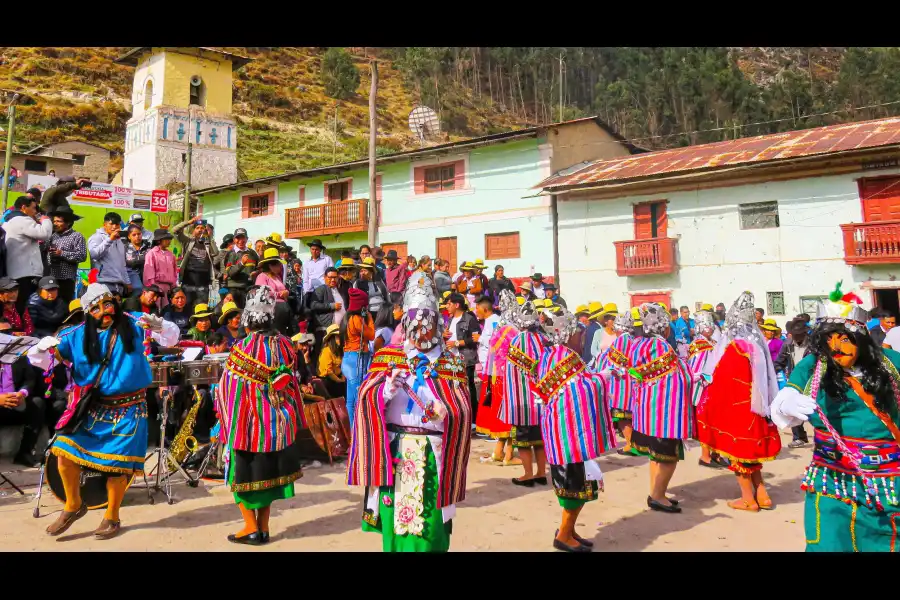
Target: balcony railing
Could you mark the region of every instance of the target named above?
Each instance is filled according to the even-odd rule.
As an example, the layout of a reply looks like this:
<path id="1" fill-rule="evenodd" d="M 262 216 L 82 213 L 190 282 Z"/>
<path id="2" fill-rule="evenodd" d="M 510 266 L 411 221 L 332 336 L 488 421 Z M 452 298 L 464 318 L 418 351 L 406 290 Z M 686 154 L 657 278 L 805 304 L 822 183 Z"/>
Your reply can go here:
<path id="1" fill-rule="evenodd" d="M 845 262 L 850 265 L 871 264 L 883 264 L 900 263 L 900 220 L 892 220 L 863 223 L 844 224 L 840 225 L 844 244 Z"/>
<path id="2" fill-rule="evenodd" d="M 653 239 L 620 241 L 613 242 L 616 248 L 616 268 L 618 276 L 628 276 L 673 273 L 677 268 L 676 250 L 677 238 L 654 238 Z"/>
<path id="3" fill-rule="evenodd" d="M 339 201 L 297 208 L 287 209 L 285 217 L 285 234 L 287 238 L 299 238 L 320 235 L 328 235 L 352 232 L 362 232 L 367 230 L 369 222 L 368 217 L 368 199 L 356 199 L 352 200 Z"/>

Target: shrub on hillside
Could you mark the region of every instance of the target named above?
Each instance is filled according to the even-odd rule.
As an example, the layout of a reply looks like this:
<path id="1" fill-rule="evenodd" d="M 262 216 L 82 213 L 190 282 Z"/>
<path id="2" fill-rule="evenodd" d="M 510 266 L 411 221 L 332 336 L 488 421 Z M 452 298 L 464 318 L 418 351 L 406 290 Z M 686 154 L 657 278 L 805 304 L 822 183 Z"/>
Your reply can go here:
<path id="1" fill-rule="evenodd" d="M 327 50 L 322 58 L 321 79 L 327 95 L 332 98 L 346 100 L 355 94 L 360 82 L 360 74 L 350 55 L 344 48 L 332 47 Z"/>

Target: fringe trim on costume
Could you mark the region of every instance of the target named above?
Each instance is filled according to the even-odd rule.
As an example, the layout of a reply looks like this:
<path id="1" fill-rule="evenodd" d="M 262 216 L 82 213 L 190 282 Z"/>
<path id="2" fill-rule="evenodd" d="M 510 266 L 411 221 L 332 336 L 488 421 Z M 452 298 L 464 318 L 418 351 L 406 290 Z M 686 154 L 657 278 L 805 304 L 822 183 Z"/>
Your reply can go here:
<path id="1" fill-rule="evenodd" d="M 126 475 L 132 474 L 139 475 L 143 474 L 143 469 L 128 469 L 120 467 L 110 466 L 100 464 L 92 462 L 74 455 L 62 449 L 54 447 L 50 450 L 56 457 L 63 457 L 81 466 L 89 468 L 93 470 L 112 473 L 118 473 Z M 141 462 L 144 462 L 142 457 Z"/>
<path id="2" fill-rule="evenodd" d="M 56 449 L 56 443 L 64 443 L 75 448 L 80 451 L 92 457 L 103 460 L 113 460 L 123 462 L 137 462 L 142 463 L 146 460 L 144 456 L 130 456 L 100 453 L 88 451 L 70 438 L 66 436 L 59 436 L 54 445 L 54 449 Z"/>
<path id="3" fill-rule="evenodd" d="M 264 481 L 241 484 L 232 484 L 230 488 L 232 492 L 246 492 L 259 491 L 278 487 L 292 483 L 303 476 L 302 469 L 292 474 Z"/>
<path id="4" fill-rule="evenodd" d="M 585 487 L 582 491 L 575 492 L 563 489 L 555 488 L 555 492 L 557 497 L 582 500 L 594 500 L 598 498 L 598 491 L 591 484 L 591 482 L 585 482 Z"/>
<path id="5" fill-rule="evenodd" d="M 512 436 L 510 431 L 502 432 L 496 432 L 484 427 L 476 426 L 476 432 L 482 434 L 487 435 L 495 439 L 506 439 Z"/>
<path id="6" fill-rule="evenodd" d="M 679 456 L 667 455 L 654 452 L 649 449 L 649 447 L 639 445 L 635 443 L 632 438 L 631 447 L 644 455 L 657 462 L 668 462 L 666 463 L 678 462 L 682 460 Z"/>
<path id="7" fill-rule="evenodd" d="M 701 443 L 702 447 L 706 448 L 712 452 L 724 457 L 733 462 L 749 463 L 753 463 L 753 464 L 766 462 L 774 460 L 777 456 L 758 458 L 753 458 L 751 459 L 738 457 L 734 455 L 722 451 L 705 444 Z"/>

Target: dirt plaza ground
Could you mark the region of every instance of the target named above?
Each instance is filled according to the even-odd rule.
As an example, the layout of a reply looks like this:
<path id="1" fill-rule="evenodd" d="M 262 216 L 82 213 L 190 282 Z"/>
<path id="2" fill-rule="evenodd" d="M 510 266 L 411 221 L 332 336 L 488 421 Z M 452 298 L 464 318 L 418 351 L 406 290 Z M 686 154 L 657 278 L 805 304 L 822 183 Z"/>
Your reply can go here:
<path id="1" fill-rule="evenodd" d="M 230 493 L 219 483 L 203 481 L 197 488 L 175 485 L 176 504 L 168 505 L 160 494 L 154 506 L 148 503 L 146 490 L 130 489 L 121 512 L 122 533 L 112 540 L 96 541 L 91 534 L 101 520 L 103 511 L 92 511 L 58 539 L 47 536 L 43 531 L 56 517 L 61 505 L 45 488 L 40 518 L 32 518 L 38 474 L 36 468 L 7 474 L 29 494 L 23 498 L 4 485 L 0 490 L 0 549 L 7 551 L 114 551 L 381 551 L 381 539 L 359 530 L 363 490 L 345 485 L 344 464 L 306 469 L 304 477 L 295 483 L 295 498 L 273 504 L 270 544 L 256 548 L 230 544 L 224 538 L 241 527 L 241 518 Z M 801 478 L 812 448 L 788 449 L 789 435 L 781 437 L 785 446 L 779 459 L 765 465 L 764 476 L 777 509 L 755 513 L 731 510 L 725 503 L 739 495 L 732 473 L 698 466 L 699 446 L 689 443 L 685 461 L 680 464 L 670 487 L 670 494 L 681 501 L 684 513 L 672 515 L 650 511 L 646 505 L 649 475 L 646 459 L 609 454 L 597 459 L 605 476 L 606 490 L 597 502 L 589 503 L 581 513 L 577 532 L 595 543 L 595 552 L 634 551 L 804 551 Z M 489 453 L 492 443 L 473 439 L 466 498 L 458 507 L 450 551 L 552 551 L 551 542 L 561 513 L 551 486 L 515 487 L 508 480 L 521 474 L 521 467 L 485 465 L 478 460 Z M 3 462 L 0 470 L 7 472 L 14 467 Z"/>

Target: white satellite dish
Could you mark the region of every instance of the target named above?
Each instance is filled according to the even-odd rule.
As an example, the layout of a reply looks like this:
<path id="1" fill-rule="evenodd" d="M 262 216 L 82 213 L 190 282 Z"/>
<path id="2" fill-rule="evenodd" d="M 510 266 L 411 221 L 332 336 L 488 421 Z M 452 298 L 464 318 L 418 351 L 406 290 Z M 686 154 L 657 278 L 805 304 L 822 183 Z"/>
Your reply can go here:
<path id="1" fill-rule="evenodd" d="M 417 136 L 422 144 L 427 140 L 435 139 L 440 133 L 440 121 L 436 112 L 432 109 L 426 106 L 417 106 L 410 113 L 408 119 L 410 131 Z"/>

